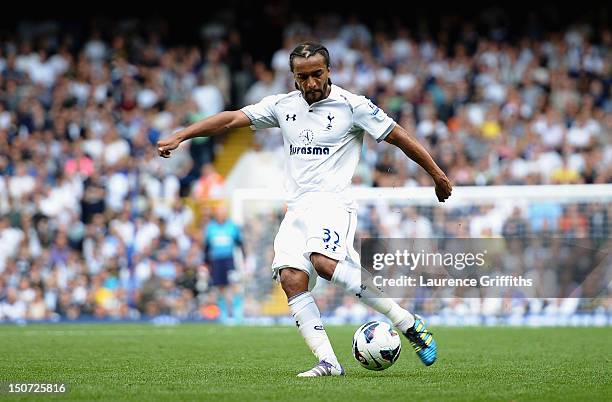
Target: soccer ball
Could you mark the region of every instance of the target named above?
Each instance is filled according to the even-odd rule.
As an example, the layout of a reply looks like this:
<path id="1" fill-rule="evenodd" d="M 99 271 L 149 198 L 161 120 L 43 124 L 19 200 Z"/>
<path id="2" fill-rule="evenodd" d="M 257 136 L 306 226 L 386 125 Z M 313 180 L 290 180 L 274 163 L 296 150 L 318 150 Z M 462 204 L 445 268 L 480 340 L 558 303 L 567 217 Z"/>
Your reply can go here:
<path id="1" fill-rule="evenodd" d="M 358 328 L 353 337 L 353 354 L 356 360 L 366 369 L 380 371 L 392 366 L 399 357 L 401 350 L 401 341 L 399 335 L 390 325 L 385 322 L 379 321 L 371 321 Z"/>

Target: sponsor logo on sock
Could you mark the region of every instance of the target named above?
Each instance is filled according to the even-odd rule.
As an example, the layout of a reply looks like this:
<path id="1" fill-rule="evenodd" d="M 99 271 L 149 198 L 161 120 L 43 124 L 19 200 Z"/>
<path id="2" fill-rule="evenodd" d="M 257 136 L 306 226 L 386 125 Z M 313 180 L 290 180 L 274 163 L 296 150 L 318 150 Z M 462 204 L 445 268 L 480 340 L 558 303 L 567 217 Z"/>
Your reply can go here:
<path id="1" fill-rule="evenodd" d="M 315 325 L 314 328 L 316 330 L 324 330 L 324 327 L 321 325 Z"/>

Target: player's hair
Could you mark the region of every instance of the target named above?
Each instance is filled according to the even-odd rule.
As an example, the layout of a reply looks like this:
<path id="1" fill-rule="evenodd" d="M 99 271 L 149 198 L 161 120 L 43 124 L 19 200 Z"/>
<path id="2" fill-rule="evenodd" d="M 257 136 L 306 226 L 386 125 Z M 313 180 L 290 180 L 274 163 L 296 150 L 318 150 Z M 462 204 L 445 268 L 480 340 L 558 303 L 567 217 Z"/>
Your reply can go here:
<path id="1" fill-rule="evenodd" d="M 319 43 L 313 42 L 303 42 L 296 46 L 290 55 L 289 60 L 289 64 L 292 73 L 293 71 L 293 61 L 295 57 L 302 57 L 307 58 L 315 55 L 316 54 L 320 54 L 324 57 L 327 68 L 330 66 L 330 59 L 329 52 L 326 47 Z"/>

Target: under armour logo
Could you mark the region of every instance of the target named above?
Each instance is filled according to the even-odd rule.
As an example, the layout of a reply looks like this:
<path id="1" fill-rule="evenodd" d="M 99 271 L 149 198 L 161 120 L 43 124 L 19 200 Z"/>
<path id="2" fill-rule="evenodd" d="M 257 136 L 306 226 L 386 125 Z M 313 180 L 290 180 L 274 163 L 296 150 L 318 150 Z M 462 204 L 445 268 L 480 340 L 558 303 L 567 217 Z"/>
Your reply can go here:
<path id="1" fill-rule="evenodd" d="M 321 325 L 315 325 L 314 328 L 316 330 L 324 330 L 324 327 Z"/>
<path id="2" fill-rule="evenodd" d="M 298 329 L 300 326 L 299 322 L 296 320 L 296 325 Z"/>
<path id="3" fill-rule="evenodd" d="M 334 118 L 334 116 L 330 114 L 329 113 L 327 117 L 329 121 L 329 123 L 327 127 L 328 130 L 332 128 L 332 121 Z"/>
<path id="4" fill-rule="evenodd" d="M 290 121 L 288 120 L 292 119 L 292 121 L 296 121 L 296 114 L 293 114 L 291 117 L 288 113 L 286 116 L 286 121 Z"/>

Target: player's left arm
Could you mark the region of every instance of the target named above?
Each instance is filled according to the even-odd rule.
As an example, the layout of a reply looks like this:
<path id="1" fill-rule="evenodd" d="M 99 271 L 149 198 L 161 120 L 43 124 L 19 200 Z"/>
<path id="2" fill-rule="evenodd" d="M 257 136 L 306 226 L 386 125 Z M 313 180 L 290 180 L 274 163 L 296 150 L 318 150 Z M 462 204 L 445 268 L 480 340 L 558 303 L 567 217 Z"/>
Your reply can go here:
<path id="1" fill-rule="evenodd" d="M 439 201 L 443 202 L 450 197 L 452 190 L 452 186 L 450 181 L 440 167 L 436 163 L 426 149 L 406 130 L 397 123 L 390 133 L 385 137 L 385 141 L 398 147 L 411 159 L 420 165 L 433 179 L 435 186 L 435 191 Z"/>

